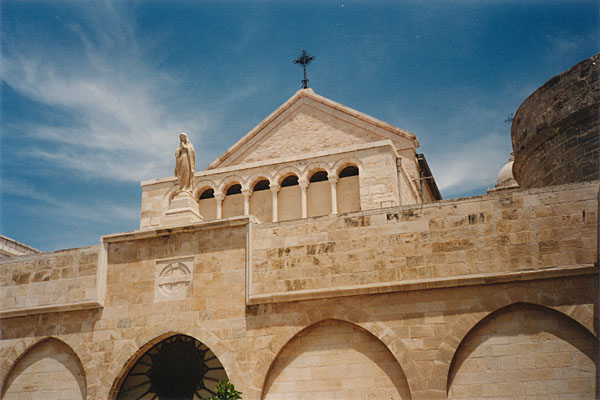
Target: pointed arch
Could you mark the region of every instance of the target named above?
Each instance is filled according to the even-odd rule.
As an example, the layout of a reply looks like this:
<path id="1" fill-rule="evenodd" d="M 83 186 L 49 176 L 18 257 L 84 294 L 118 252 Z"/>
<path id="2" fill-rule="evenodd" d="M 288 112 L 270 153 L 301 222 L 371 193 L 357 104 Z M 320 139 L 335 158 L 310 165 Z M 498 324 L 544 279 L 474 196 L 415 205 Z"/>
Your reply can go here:
<path id="1" fill-rule="evenodd" d="M 579 303 L 574 299 L 559 290 L 549 292 L 540 288 L 527 285 L 515 285 L 508 288 L 503 288 L 496 291 L 487 298 L 489 305 L 488 309 L 479 313 L 474 312 L 466 313 L 453 322 L 448 328 L 446 334 L 443 338 L 439 347 L 435 362 L 437 367 L 432 371 L 428 379 L 443 379 L 447 383 L 451 363 L 459 346 L 471 330 L 482 320 L 496 311 L 516 303 L 527 303 L 555 310 L 580 325 L 592 335 L 597 338 L 594 332 L 594 318 L 593 311 L 582 305 L 578 307 L 572 306 Z M 560 306 L 565 303 L 569 306 Z"/>
<path id="2" fill-rule="evenodd" d="M 222 365 L 230 381 L 238 387 L 244 387 L 244 380 L 242 372 L 237 363 L 235 354 L 228 345 L 206 327 L 202 327 L 186 320 L 170 320 L 167 328 L 164 323 L 158 323 L 148 328 L 144 328 L 136 337 L 126 344 L 113 360 L 102 377 L 101 386 L 102 393 L 99 393 L 99 398 L 115 399 L 120 385 L 129 370 L 141 356 L 153 346 L 166 338 L 179 334 L 189 336 L 206 345 L 215 355 Z"/>
<path id="3" fill-rule="evenodd" d="M 521 302 L 517 302 L 491 312 L 474 325 L 461 341 L 455 352 L 450 365 L 446 385 L 446 396 L 451 399 L 488 397 L 501 393 L 505 396 L 535 395 L 542 396 L 553 394 L 555 390 L 559 393 L 569 393 L 580 397 L 593 398 L 597 393 L 594 387 L 598 362 L 598 340 L 594 335 L 570 317 L 550 307 Z M 549 389 L 545 385 L 552 385 L 554 389 Z M 560 387 L 554 387 L 558 381 Z M 568 383 L 572 379 L 574 384 Z"/>
<path id="4" fill-rule="evenodd" d="M 51 336 L 37 340 L 33 339 L 31 344 L 23 340 L 16 346 L 21 352 L 15 357 L 7 357 L 10 365 L 3 373 L 1 384 L 2 390 L 1 397 L 7 399 L 22 398 L 20 394 L 24 386 L 35 386 L 35 391 L 27 390 L 27 398 L 36 399 L 44 399 L 50 396 L 68 399 L 87 399 L 88 383 L 86 378 L 89 374 L 89 365 L 87 371 L 76 351 L 71 345 L 60 339 Z M 83 345 L 79 342 L 77 346 L 81 350 Z M 60 385 L 55 384 L 60 381 Z"/>
<path id="5" fill-rule="evenodd" d="M 407 380 L 409 389 L 412 394 L 417 381 L 421 378 L 417 373 L 416 362 L 402 341 L 392 329 L 366 312 L 357 308 L 346 306 L 341 304 L 327 307 L 318 306 L 305 310 L 280 333 L 274 337 L 269 346 L 272 357 L 262 360 L 257 364 L 255 378 L 259 380 L 252 382 L 252 387 L 263 388 L 271 365 L 283 348 L 302 330 L 323 320 L 333 319 L 338 320 L 356 325 L 373 335 L 385 345 L 399 364 Z"/>
<path id="6" fill-rule="evenodd" d="M 263 400 L 280 398 L 284 395 L 306 393 L 319 397 L 325 395 L 339 397 L 359 396 L 363 397 L 396 398 L 399 394 L 402 399 L 410 399 L 411 395 L 406 378 L 398 362 L 387 347 L 377 338 L 369 332 L 355 324 L 337 319 L 325 319 L 303 329 L 286 343 L 273 362 L 265 379 L 262 394 Z"/>

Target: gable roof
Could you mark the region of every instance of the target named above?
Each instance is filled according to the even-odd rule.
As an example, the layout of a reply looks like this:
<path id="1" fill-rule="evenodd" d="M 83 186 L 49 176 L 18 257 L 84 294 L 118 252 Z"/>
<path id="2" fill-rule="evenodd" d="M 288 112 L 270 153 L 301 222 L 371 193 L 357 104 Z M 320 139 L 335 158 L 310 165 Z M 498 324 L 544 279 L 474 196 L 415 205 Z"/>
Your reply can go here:
<path id="1" fill-rule="evenodd" d="M 302 106 L 315 106 L 330 113 L 342 116 L 348 122 L 361 126 L 369 126 L 368 134 L 374 136 L 373 140 L 390 139 L 395 142 L 409 140 L 415 148 L 419 146 L 416 136 L 412 133 L 401 129 L 319 95 L 315 94 L 312 89 L 300 89 L 290 98 L 209 165 L 206 169 L 213 169 L 238 163 L 238 159 L 267 138 L 276 125 L 281 124 L 283 116 Z"/>

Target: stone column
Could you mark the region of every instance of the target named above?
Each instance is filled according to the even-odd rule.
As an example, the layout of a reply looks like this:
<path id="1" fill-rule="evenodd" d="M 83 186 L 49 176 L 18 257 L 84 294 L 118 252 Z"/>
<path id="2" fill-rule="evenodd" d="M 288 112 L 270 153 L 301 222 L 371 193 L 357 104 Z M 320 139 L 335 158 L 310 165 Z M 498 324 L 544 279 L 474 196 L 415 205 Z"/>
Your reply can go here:
<path id="1" fill-rule="evenodd" d="M 215 193 L 214 196 L 216 200 L 216 204 L 217 208 L 216 213 L 216 219 L 221 219 L 222 217 L 222 204 L 224 197 L 223 193 Z"/>
<path id="2" fill-rule="evenodd" d="M 272 185 L 271 184 L 270 189 L 272 192 L 272 221 L 277 223 L 278 219 L 278 202 L 277 198 L 280 187 L 279 185 Z"/>
<path id="3" fill-rule="evenodd" d="M 301 202 L 302 218 L 307 218 L 307 188 L 309 183 L 306 179 L 302 179 L 298 182 L 301 189 Z"/>
<path id="4" fill-rule="evenodd" d="M 244 215 L 247 216 L 249 215 L 249 206 L 250 208 L 249 202 L 251 191 L 248 189 L 242 189 L 242 194 L 244 198 Z"/>
<path id="5" fill-rule="evenodd" d="M 329 175 L 328 178 L 329 181 L 331 186 L 331 212 L 332 214 L 336 214 L 338 213 L 337 208 L 337 185 L 338 179 L 339 179 L 337 175 Z"/>

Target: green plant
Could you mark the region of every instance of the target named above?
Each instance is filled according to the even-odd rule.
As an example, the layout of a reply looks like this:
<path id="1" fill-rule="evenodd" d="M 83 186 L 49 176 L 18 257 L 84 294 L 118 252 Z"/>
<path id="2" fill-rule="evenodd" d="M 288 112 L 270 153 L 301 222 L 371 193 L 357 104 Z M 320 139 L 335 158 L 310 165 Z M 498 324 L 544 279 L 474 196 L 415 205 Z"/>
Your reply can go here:
<path id="1" fill-rule="evenodd" d="M 211 397 L 205 400 L 241 400 L 242 393 L 236 390 L 235 389 L 233 384 L 227 381 L 220 381 L 216 386 L 216 395 Z"/>

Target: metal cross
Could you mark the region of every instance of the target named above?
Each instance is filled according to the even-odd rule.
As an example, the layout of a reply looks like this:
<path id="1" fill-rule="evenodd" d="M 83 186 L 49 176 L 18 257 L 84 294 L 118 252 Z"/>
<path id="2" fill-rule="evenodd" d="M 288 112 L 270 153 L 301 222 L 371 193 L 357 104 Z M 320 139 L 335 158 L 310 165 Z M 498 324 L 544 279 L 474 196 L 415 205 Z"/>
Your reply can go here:
<path id="1" fill-rule="evenodd" d="M 304 75 L 304 79 L 302 81 L 303 85 L 303 89 L 307 89 L 308 87 L 308 81 L 306 73 L 306 67 L 311 61 L 315 60 L 315 57 L 307 54 L 306 50 L 302 50 L 302 54 L 301 55 L 298 59 L 294 60 L 294 64 L 301 64 L 303 68 Z"/>

